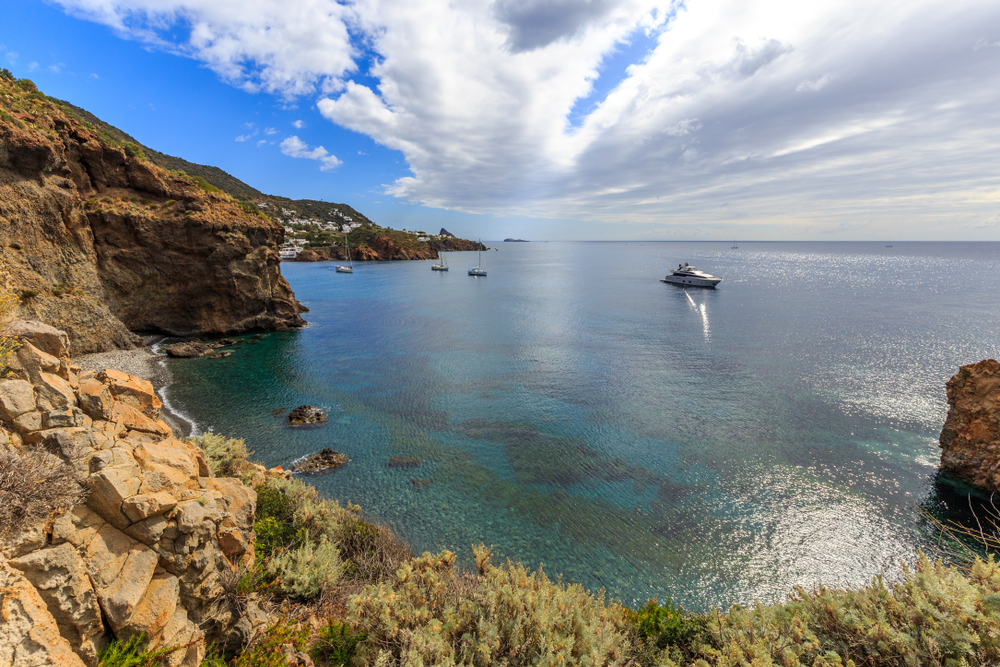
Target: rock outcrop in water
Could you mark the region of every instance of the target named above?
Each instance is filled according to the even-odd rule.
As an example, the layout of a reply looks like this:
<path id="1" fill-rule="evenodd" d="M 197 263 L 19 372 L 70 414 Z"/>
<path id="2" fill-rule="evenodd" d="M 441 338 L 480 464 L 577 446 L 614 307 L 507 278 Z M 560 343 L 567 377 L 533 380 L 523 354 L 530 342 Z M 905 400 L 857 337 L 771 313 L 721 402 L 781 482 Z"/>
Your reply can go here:
<path id="1" fill-rule="evenodd" d="M 249 616 L 227 605 L 222 582 L 241 564 L 252 563 L 255 491 L 234 478 L 214 478 L 200 448 L 176 439 L 159 416 L 161 404 L 149 382 L 114 370 L 81 373 L 69 363 L 67 334 L 40 323 L 14 323 L 11 331 L 23 344 L 8 361 L 12 375 L 0 381 L 0 452 L 8 469 L 32 456 L 69 469 L 87 491 L 84 502 L 44 510 L 47 515 L 0 528 L 0 665 L 56 665 L 70 667 L 97 667 L 97 654 L 113 637 L 123 640 L 143 633 L 152 647 L 179 646 L 167 659 L 172 666 L 198 667 L 208 642 L 247 637 Z M 32 468 L 19 477 L 7 475 L 0 486 L 0 511 L 9 525 L 42 479 L 32 479 Z"/>
<path id="2" fill-rule="evenodd" d="M 949 409 L 940 437 L 942 470 L 955 475 L 976 486 L 991 492 L 1000 490 L 1000 363 L 992 358 L 974 364 L 962 366 L 959 372 L 949 380 L 946 386 Z"/>
<path id="3" fill-rule="evenodd" d="M 201 181 L 162 169 L 143 159 L 134 144 L 117 145 L 102 138 L 93 127 L 39 93 L 30 82 L 0 77 L 0 285 L 14 288 L 22 295 L 22 313 L 70 333 L 76 354 L 139 346 L 142 341 L 132 332 L 160 332 L 178 336 L 235 333 L 258 329 L 281 329 L 303 325 L 302 310 L 279 268 L 278 249 L 285 235 L 282 226 Z"/>

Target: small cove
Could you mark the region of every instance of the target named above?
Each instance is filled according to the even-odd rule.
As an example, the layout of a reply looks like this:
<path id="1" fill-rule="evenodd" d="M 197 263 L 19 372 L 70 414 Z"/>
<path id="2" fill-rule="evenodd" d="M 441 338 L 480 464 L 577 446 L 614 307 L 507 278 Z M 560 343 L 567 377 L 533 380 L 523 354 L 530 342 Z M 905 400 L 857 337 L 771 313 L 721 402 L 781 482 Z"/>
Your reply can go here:
<path id="1" fill-rule="evenodd" d="M 243 437 L 263 463 L 280 466 L 329 446 L 352 459 L 342 470 L 308 479 L 330 497 L 359 503 L 369 515 L 390 524 L 419 551 L 447 548 L 467 556 L 470 542 L 493 544 L 498 552 L 633 604 L 667 596 L 693 609 L 784 598 L 794 585 L 858 585 L 932 544 L 933 536 L 921 522 L 918 509 L 957 503 L 937 477 L 937 436 L 945 414 L 944 383 L 961 365 L 998 354 L 1000 339 L 993 314 L 1000 285 L 1000 244 L 868 243 L 683 243 L 497 243 L 483 259 L 489 278 L 467 277 L 476 253 L 452 253 L 449 272 L 431 272 L 430 261 L 358 264 L 353 275 L 335 274 L 333 263 L 281 265 L 298 298 L 311 309 L 305 330 L 240 337 L 232 358 L 169 360 L 171 401 L 203 429 Z M 668 268 L 684 260 L 725 279 L 717 290 L 686 289 L 658 282 Z M 320 405 L 331 417 L 323 428 L 288 429 L 283 414 L 300 404 Z M 940 267 L 958 265 L 976 281 L 960 284 L 941 280 Z M 421 465 L 401 470 L 386 465 L 391 456 L 418 457 Z"/>

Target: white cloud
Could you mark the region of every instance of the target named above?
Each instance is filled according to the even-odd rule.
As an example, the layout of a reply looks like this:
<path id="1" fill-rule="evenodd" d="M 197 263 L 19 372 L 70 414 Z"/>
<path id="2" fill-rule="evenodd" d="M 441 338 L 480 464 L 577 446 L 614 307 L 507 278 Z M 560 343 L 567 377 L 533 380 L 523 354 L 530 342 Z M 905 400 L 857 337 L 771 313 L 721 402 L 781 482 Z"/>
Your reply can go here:
<path id="1" fill-rule="evenodd" d="M 272 127 L 269 127 L 264 130 L 265 134 L 269 135 L 273 135 L 278 134 L 278 130 Z"/>
<path id="2" fill-rule="evenodd" d="M 268 143 L 266 139 L 260 139 L 256 144 L 256 145 L 258 148 Z"/>
<path id="3" fill-rule="evenodd" d="M 322 146 L 318 146 L 314 149 L 310 149 L 307 143 L 301 141 L 298 137 L 293 135 L 282 141 L 280 145 L 282 153 L 294 158 L 301 158 L 317 160 L 321 162 L 320 171 L 326 171 L 333 170 L 343 162 L 330 153 Z"/>
<path id="4" fill-rule="evenodd" d="M 250 91 L 264 91 L 284 96 L 295 96 L 317 91 L 334 92 L 341 87 L 343 77 L 356 69 L 353 58 L 357 55 L 350 41 L 347 24 L 351 13 L 351 5 L 333 0 L 298 0 L 294 2 L 264 0 L 53 0 L 72 14 L 109 26 L 123 37 L 139 41 L 202 61 L 226 81 Z"/>
<path id="5" fill-rule="evenodd" d="M 941 215 L 966 215 L 997 203 L 1000 189 L 1000 134 L 995 131 L 1000 98 L 999 4 L 970 0 L 848 0 L 814 3 L 775 0 L 419 0 L 306 0 L 294 3 L 259 0 L 55 0 L 77 13 L 111 26 L 124 35 L 200 59 L 233 84 L 286 96 L 318 95 L 317 107 L 327 119 L 401 152 L 412 173 L 391 184 L 386 191 L 405 200 L 470 212 L 612 221 L 626 219 L 663 225 L 709 224 L 741 214 L 740 223 L 786 232 L 805 222 L 846 232 L 859 219 L 874 220 L 867 230 L 902 220 L 914 225 Z M 281 143 L 285 154 L 338 161 L 292 137 Z M 169 36 L 176 25 L 190 26 L 190 35 L 178 41 Z M 364 79 L 350 80 L 356 62 L 368 67 Z M 633 56 L 627 70 L 619 67 L 615 52 Z M 361 53 L 351 44 L 351 34 L 369 51 Z"/>
<path id="6" fill-rule="evenodd" d="M 295 128 L 300 129 L 301 129 L 305 126 L 305 122 L 301 120 L 297 120 L 292 123 L 292 124 Z"/>
<path id="7" fill-rule="evenodd" d="M 259 132 L 255 130 L 251 133 L 238 136 L 235 139 L 235 141 L 240 142 L 244 142 L 249 140 L 256 136 Z M 253 127 L 253 123 L 246 123 L 245 125 L 248 127 Z"/>

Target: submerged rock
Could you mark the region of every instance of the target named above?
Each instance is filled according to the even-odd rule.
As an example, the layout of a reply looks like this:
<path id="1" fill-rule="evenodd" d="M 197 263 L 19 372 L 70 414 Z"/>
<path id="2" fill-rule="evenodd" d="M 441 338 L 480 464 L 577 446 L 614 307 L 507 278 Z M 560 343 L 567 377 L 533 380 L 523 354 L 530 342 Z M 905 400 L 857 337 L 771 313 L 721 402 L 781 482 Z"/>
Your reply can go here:
<path id="1" fill-rule="evenodd" d="M 329 472 L 349 462 L 349 458 L 343 454 L 328 448 L 326 448 L 298 463 L 293 466 L 293 471 L 301 473 L 322 473 Z"/>
<path id="2" fill-rule="evenodd" d="M 232 356 L 232 352 L 228 351 L 217 353 L 210 356 L 210 359 L 218 359 L 227 358 Z"/>
<path id="3" fill-rule="evenodd" d="M 419 466 L 421 462 L 420 458 L 412 457 L 393 456 L 388 461 L 387 466 L 393 468 L 413 468 Z"/>
<path id="4" fill-rule="evenodd" d="M 432 483 L 430 479 L 424 478 L 416 478 L 410 480 L 412 486 L 418 490 L 422 490 L 428 488 Z"/>
<path id="5" fill-rule="evenodd" d="M 288 416 L 288 420 L 291 425 L 297 425 L 319 423 L 325 423 L 328 419 L 326 412 L 321 408 L 314 406 L 299 406 L 291 411 Z"/>
<path id="6" fill-rule="evenodd" d="M 988 358 L 975 364 L 965 365 L 946 384 L 949 409 L 940 437 L 941 455 L 941 469 L 957 476 L 976 486 L 992 492 L 1000 490 L 1000 362 Z"/>

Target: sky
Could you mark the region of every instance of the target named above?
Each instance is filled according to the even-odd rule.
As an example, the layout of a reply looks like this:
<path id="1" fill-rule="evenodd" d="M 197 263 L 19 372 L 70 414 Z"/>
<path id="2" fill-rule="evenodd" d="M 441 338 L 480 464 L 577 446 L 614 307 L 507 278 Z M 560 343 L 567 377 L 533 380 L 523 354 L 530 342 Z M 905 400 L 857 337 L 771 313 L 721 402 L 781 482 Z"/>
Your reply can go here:
<path id="1" fill-rule="evenodd" d="M 221 168 L 267 194 L 347 203 L 386 227 L 436 231 L 440 226 L 466 238 L 710 240 L 1000 240 L 1000 2 L 945 0 L 679 0 L 8 0 L 0 30 L 0 65 L 35 82 L 42 91 L 87 109 L 156 150 Z"/>

